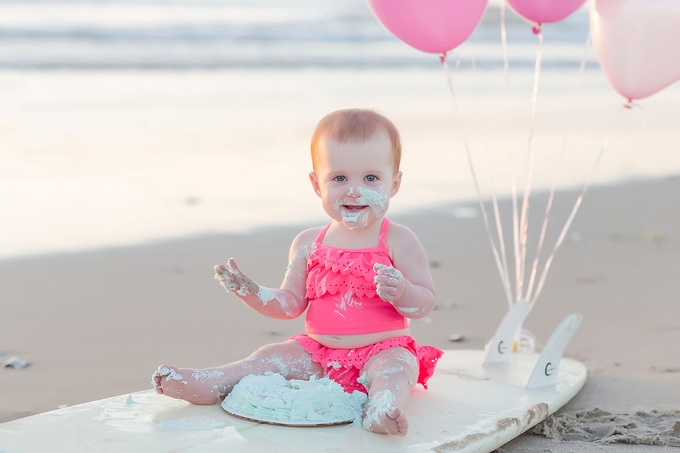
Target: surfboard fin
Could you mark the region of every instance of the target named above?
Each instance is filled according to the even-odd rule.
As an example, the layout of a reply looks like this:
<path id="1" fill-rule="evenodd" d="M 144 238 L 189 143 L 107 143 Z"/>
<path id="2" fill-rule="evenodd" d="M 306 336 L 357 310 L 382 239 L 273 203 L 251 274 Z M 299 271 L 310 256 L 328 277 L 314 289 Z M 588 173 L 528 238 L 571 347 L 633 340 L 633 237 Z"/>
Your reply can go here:
<path id="1" fill-rule="evenodd" d="M 530 310 L 530 303 L 526 300 L 522 299 L 515 303 L 511 309 L 506 313 L 489 345 L 483 364 L 485 366 L 510 363 L 513 350 L 513 343 L 515 334 L 522 324 Z"/>
<path id="2" fill-rule="evenodd" d="M 527 383 L 525 388 L 537 388 L 556 383 L 561 359 L 568 343 L 582 322 L 582 315 L 578 313 L 574 313 L 567 316 L 558 326 L 552 334 L 542 351 Z"/>

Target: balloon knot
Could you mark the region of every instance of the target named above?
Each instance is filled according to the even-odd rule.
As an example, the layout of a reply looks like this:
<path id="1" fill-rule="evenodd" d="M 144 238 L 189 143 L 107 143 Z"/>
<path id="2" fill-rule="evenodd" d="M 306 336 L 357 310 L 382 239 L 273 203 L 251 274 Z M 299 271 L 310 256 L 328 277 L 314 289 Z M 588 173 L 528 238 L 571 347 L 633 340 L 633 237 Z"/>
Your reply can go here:
<path id="1" fill-rule="evenodd" d="M 628 109 L 631 109 L 633 106 L 633 102 L 631 98 L 628 98 L 628 100 L 626 104 L 624 104 L 624 107 Z"/>
<path id="2" fill-rule="evenodd" d="M 540 23 L 538 23 L 538 24 L 532 27 L 532 32 L 536 35 L 538 35 L 540 32 L 541 34 L 541 28 L 542 24 Z"/>
<path id="3" fill-rule="evenodd" d="M 445 62 L 447 56 L 446 53 L 441 53 L 439 56 L 440 60 L 442 64 Z"/>

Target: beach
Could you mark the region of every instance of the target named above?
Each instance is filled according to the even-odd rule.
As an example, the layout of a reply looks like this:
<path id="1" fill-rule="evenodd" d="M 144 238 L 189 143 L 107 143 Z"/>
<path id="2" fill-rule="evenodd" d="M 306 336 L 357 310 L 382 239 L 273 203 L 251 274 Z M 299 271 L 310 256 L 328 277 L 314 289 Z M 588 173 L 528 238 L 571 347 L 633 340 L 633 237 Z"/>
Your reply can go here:
<path id="1" fill-rule="evenodd" d="M 303 318 L 287 321 L 263 318 L 213 281 L 213 266 L 234 257 L 249 276 L 264 286 L 277 287 L 285 273 L 290 242 L 302 230 L 328 221 L 309 183 L 309 140 L 316 122 L 329 111 L 352 107 L 373 108 L 389 116 L 401 131 L 404 147 L 402 188 L 391 202 L 389 218 L 414 230 L 426 249 L 437 291 L 437 308 L 426 318 L 410 323 L 417 341 L 444 349 L 483 349 L 508 308 L 479 205 L 477 188 L 495 229 L 491 198 L 497 196 L 506 245 L 512 246 L 512 186 L 521 197 L 530 186 L 529 260 L 533 259 L 550 188 L 557 187 L 541 259 L 544 264 L 585 184 L 591 184 L 547 276 L 544 288 L 524 326 L 536 336 L 538 351 L 565 315 L 581 312 L 584 321 L 567 347 L 566 356 L 584 362 L 590 374 L 582 391 L 558 413 L 567 416 L 598 408 L 618 415 L 665 410 L 680 420 L 680 309 L 680 222 L 679 83 L 627 108 L 599 69 L 591 48 L 584 71 L 578 69 L 586 34 L 579 32 L 552 43 L 547 35 L 535 117 L 531 115 L 534 46 L 528 37 L 512 48 L 510 73 L 503 71 L 497 46 L 487 36 L 493 25 L 483 25 L 460 51 L 463 63 L 458 70 L 450 59 L 453 97 L 438 58 L 403 47 L 377 25 L 362 32 L 370 46 L 338 29 L 311 26 L 327 16 L 341 19 L 340 24 L 374 23 L 362 0 L 346 7 L 350 13 L 290 0 L 290 4 L 307 11 L 307 29 L 286 18 L 286 10 L 266 1 L 262 18 L 245 7 L 238 21 L 231 12 L 218 16 L 185 3 L 158 19 L 153 1 L 139 11 L 127 3 L 106 16 L 93 2 L 79 18 L 68 13 L 81 5 L 69 1 L 65 11 L 54 5 L 36 17 L 21 5 L 1 5 L 0 30 L 16 30 L 24 49 L 39 48 L 33 21 L 47 22 L 50 33 L 63 33 L 50 21 L 66 20 L 63 52 L 0 50 L 0 202 L 3 208 L 0 242 L 0 363 L 16 355 L 30 364 L 22 369 L 0 368 L 0 422 L 151 388 L 151 375 L 160 363 L 203 368 L 243 358 L 261 346 L 303 331 Z M 497 450 L 501 452 L 677 451 L 671 447 L 554 440 L 530 432 Z M 185 21 L 207 27 L 207 17 L 242 24 L 243 30 L 201 29 L 210 39 L 183 36 Z M 86 31 L 109 46 L 102 55 L 94 44 L 78 41 Z M 565 25 L 567 31 L 588 21 L 582 13 Z M 258 33 L 244 44 L 232 35 Z M 274 31 L 260 29 L 260 20 L 272 25 Z M 534 155 L 530 182 L 528 178 L 529 155 Z M 129 25 L 130 7 L 139 21 Z M 469 67 L 473 53 L 480 67 Z M 162 38 L 137 38 L 157 32 Z M 514 21 L 515 33 L 525 24 Z"/>
<path id="2" fill-rule="evenodd" d="M 263 318 L 226 293 L 212 278 L 212 266 L 234 255 L 255 280 L 276 286 L 285 268 L 288 243 L 304 225 L 261 229 L 239 234 L 221 234 L 86 252 L 7 260 L 0 264 L 3 293 L 2 359 L 14 354 L 29 360 L 32 366 L 21 370 L 2 369 L 1 420 L 5 421 L 82 402 L 150 388 L 150 376 L 160 362 L 203 368 L 241 358 L 260 346 L 302 331 L 302 320 L 283 321 Z M 566 355 L 584 362 L 590 373 L 584 389 L 561 411 L 568 413 L 597 408 L 616 413 L 677 410 L 680 403 L 680 363 L 674 349 L 680 334 L 676 295 L 680 287 L 676 276 L 680 260 L 679 214 L 680 177 L 646 180 L 592 188 L 575 223 L 572 235 L 557 257 L 544 292 L 524 324 L 542 344 L 565 315 L 580 311 L 585 320 L 568 346 Z M 474 203 L 423 210 L 392 218 L 416 231 L 428 252 L 437 291 L 438 309 L 423 321 L 412 322 L 413 333 L 420 342 L 444 349 L 470 348 L 481 349 L 490 338 L 507 308 L 480 218 L 456 218 L 456 208 L 474 208 Z M 558 451 L 601 451 L 567 442 L 555 443 L 542 437 L 526 435 L 504 447 L 502 451 L 545 451 L 528 449 L 544 447 Z M 576 193 L 559 193 L 554 215 L 565 215 Z M 464 334 L 465 342 L 450 342 L 450 335 Z M 545 194 L 537 194 L 536 205 L 545 200 Z M 651 447 L 655 452 L 667 447 Z"/>
<path id="3" fill-rule="evenodd" d="M 461 71 L 453 73 L 457 110 L 438 61 L 430 69 L 324 69 L 140 71 L 0 71 L 0 173 L 0 198 L 7 218 L 0 241 L 0 258 L 89 249 L 224 231 L 244 231 L 264 225 L 289 225 L 326 219 L 309 189 L 309 141 L 315 123 L 329 111 L 357 106 L 377 109 L 392 119 L 402 132 L 404 147 L 403 167 L 405 188 L 392 203 L 391 213 L 477 198 L 466 152 L 467 144 L 483 198 L 511 195 L 513 180 L 521 198 L 526 184 L 529 131 L 534 126 L 532 190 L 547 190 L 552 186 L 579 190 L 590 177 L 593 183 L 612 183 L 634 178 L 664 177 L 680 173 L 680 158 L 673 147 L 680 91 L 677 84 L 627 111 L 600 71 L 587 71 L 580 82 L 578 68 L 543 74 L 535 121 L 531 117 L 531 71 L 513 70 L 507 91 L 502 71 Z"/>

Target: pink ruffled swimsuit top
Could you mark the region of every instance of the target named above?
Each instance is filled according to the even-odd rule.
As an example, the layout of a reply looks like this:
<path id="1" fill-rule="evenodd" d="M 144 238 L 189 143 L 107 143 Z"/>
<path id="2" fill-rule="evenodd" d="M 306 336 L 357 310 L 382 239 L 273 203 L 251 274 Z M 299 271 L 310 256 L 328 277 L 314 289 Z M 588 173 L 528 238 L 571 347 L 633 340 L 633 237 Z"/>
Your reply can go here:
<path id="1" fill-rule="evenodd" d="M 373 269 L 375 262 L 388 266 L 392 265 L 386 242 L 389 220 L 384 217 L 381 228 L 378 247 L 362 249 L 345 249 L 327 246 L 322 243 L 330 224 L 321 231 L 315 242 L 316 247 L 311 253 L 307 262 L 306 296 L 310 300 L 305 323 L 307 333 L 332 335 L 363 334 L 408 328 L 408 320 L 403 316 L 388 302 L 383 301 L 377 294 L 374 279 L 376 274 Z"/>

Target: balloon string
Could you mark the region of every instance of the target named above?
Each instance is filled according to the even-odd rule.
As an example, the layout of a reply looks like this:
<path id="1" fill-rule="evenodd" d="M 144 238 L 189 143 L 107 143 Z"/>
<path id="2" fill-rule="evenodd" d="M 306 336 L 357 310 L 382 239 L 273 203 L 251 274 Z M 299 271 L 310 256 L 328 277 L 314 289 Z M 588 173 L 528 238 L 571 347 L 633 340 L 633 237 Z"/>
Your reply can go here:
<path id="1" fill-rule="evenodd" d="M 544 242 L 557 184 L 557 175 L 561 166 L 565 153 L 569 136 L 571 131 L 571 124 L 567 123 L 565 127 L 561 148 L 557 163 L 553 175 L 553 181 L 550 192 L 544 215 L 544 219 L 533 263 L 525 299 L 530 300 L 534 286 L 540 256 Z M 585 71 L 585 67 L 591 43 L 591 36 L 589 32 L 587 37 L 578 75 L 576 84 L 568 103 L 568 117 L 574 118 L 573 109 L 573 105 L 574 101 L 578 96 Z"/>
<path id="2" fill-rule="evenodd" d="M 511 128 L 512 124 L 511 113 L 511 95 L 509 75 L 509 62 L 508 51 L 507 32 L 505 14 L 505 0 L 500 0 L 500 22 L 501 38 L 503 58 L 503 69 L 505 86 L 506 112 L 506 119 L 508 127 Z M 503 232 L 500 219 L 500 215 L 497 203 L 494 203 L 494 213 L 496 220 L 496 228 L 497 228 L 503 261 L 503 266 L 504 274 L 507 280 L 508 287 L 510 287 L 510 280 L 508 263 Z M 514 263 L 517 263 L 516 258 Z"/>
<path id="3" fill-rule="evenodd" d="M 631 104 L 631 108 L 637 108 L 641 110 L 644 116 L 642 126 L 643 124 L 643 131 L 646 127 L 648 122 L 648 116 L 646 111 L 644 108 L 641 104 L 632 102 Z"/>
<path id="4" fill-rule="evenodd" d="M 505 86 L 507 108 L 508 116 L 508 121 L 510 118 L 510 94 L 509 71 L 509 64 L 507 40 L 507 34 L 505 16 L 505 0 L 501 0 L 500 5 L 500 22 L 501 36 L 503 59 L 503 67 Z"/>
<path id="5" fill-rule="evenodd" d="M 506 291 L 506 295 L 511 296 L 512 292 L 510 285 L 510 281 L 507 262 L 507 257 L 502 225 L 498 205 L 498 200 L 491 170 L 491 161 L 489 153 L 489 147 L 488 138 L 486 132 L 486 124 L 484 110 L 479 97 L 477 97 L 477 104 L 482 115 L 481 128 L 484 141 L 484 147 L 486 159 L 486 164 L 488 172 L 488 177 L 491 189 L 492 204 L 493 208 L 495 222 L 496 232 L 500 249 L 500 253 L 502 269 L 501 280 Z M 476 60 L 473 52 L 472 59 L 473 75 L 477 74 Z M 509 308 L 512 308 L 513 304 L 512 297 L 508 297 Z"/>
<path id="6" fill-rule="evenodd" d="M 536 292 L 531 301 L 531 306 L 533 306 L 543 288 L 546 277 L 553 260 L 557 251 L 561 245 L 572 222 L 581 204 L 583 198 L 591 182 L 595 172 L 608 145 L 610 137 L 621 110 L 619 107 L 616 112 L 612 120 L 607 134 L 600 149 L 593 166 L 590 172 L 582 191 L 577 199 L 552 251 L 546 262 L 539 281 Z"/>
<path id="7" fill-rule="evenodd" d="M 533 173 L 535 138 L 535 129 L 537 108 L 538 86 L 541 73 L 543 35 L 539 32 L 537 35 L 538 39 L 538 45 L 536 57 L 533 89 L 532 96 L 531 120 L 529 134 L 529 144 L 526 181 L 521 210 L 519 239 L 520 241 L 520 262 L 515 264 L 519 267 L 519 277 L 517 281 L 516 291 L 518 300 L 522 299 L 522 294 L 525 275 L 526 254 L 528 231 L 528 219 L 529 199 L 531 188 Z"/>
<path id="8" fill-rule="evenodd" d="M 519 265 L 521 258 L 519 243 L 519 221 L 518 202 L 516 185 L 516 181 L 513 175 L 512 180 L 512 196 L 513 218 L 513 238 L 515 262 L 515 273 L 516 283 L 520 278 L 520 270 Z M 517 295 L 517 301 L 519 301 L 519 295 Z"/>
<path id="9" fill-rule="evenodd" d="M 510 282 L 509 272 L 507 258 L 507 254 L 500 217 L 497 198 L 495 192 L 493 194 L 493 207 L 496 224 L 496 231 L 498 236 L 502 259 L 502 278 L 508 300 L 509 308 L 513 307 L 512 292 Z"/>
<path id="10" fill-rule="evenodd" d="M 484 222 L 488 238 L 490 242 L 496 265 L 505 289 L 509 304 L 512 305 L 512 296 L 508 281 L 504 279 L 503 266 L 501 265 L 499 253 L 492 235 L 487 212 L 483 200 L 476 173 L 472 159 L 464 122 L 461 117 L 456 98 L 451 75 L 448 66 L 445 54 L 442 62 L 445 72 L 449 89 L 451 93 L 456 115 L 460 120 L 462 136 L 469 166 L 472 176 Z M 460 65 L 460 60 L 456 54 L 457 60 L 456 69 Z"/>

